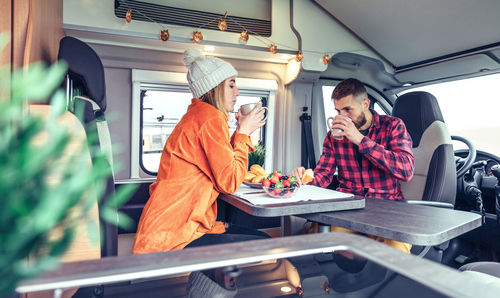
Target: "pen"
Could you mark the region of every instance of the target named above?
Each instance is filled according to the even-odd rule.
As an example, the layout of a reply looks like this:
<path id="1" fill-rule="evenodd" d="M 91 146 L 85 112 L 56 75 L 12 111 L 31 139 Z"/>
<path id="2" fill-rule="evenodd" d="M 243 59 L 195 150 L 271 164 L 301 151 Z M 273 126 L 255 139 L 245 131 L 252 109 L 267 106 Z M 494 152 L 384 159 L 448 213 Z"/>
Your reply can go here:
<path id="1" fill-rule="evenodd" d="M 250 192 L 242 193 L 242 195 L 252 194 L 256 194 L 265 193 L 265 191 L 261 190 L 263 191 L 258 191 Z"/>

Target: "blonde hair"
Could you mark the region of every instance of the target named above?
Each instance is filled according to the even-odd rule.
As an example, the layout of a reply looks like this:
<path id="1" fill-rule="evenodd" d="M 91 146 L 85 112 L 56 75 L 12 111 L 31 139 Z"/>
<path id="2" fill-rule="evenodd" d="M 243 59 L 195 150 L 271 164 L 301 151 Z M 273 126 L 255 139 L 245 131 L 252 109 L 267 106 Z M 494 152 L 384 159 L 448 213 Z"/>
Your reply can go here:
<path id="1" fill-rule="evenodd" d="M 207 103 L 213 106 L 220 111 L 227 117 L 225 118 L 229 118 L 229 113 L 226 109 L 224 105 L 225 87 L 225 79 L 223 82 L 218 85 L 201 96 L 200 98 L 202 101 Z"/>

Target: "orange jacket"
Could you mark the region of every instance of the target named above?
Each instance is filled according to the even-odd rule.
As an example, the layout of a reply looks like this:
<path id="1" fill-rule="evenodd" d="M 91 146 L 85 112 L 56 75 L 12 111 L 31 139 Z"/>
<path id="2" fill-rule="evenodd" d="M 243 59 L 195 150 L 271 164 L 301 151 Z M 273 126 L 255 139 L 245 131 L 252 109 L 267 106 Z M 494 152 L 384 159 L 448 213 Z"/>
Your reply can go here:
<path id="1" fill-rule="evenodd" d="M 248 152 L 254 150 L 249 136 L 242 134 L 234 134 L 230 141 L 227 120 L 223 113 L 219 111 L 214 107 L 197 99 L 193 99 L 187 111 L 169 137 L 163 150 L 156 182 L 150 186 L 150 197 L 142 212 L 134 242 L 133 253 L 145 253 L 181 249 L 194 240 L 207 233 L 223 233 L 225 229 L 223 223 L 216 222 L 217 210 L 216 199 L 220 193 L 234 193 L 242 183 L 248 167 Z"/>

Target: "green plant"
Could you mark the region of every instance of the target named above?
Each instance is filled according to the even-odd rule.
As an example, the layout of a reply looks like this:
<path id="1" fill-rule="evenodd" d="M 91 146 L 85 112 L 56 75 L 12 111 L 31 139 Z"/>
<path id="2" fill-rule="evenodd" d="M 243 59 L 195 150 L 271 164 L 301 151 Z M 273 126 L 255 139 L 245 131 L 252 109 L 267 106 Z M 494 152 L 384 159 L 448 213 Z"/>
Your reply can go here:
<path id="1" fill-rule="evenodd" d="M 253 152 L 249 152 L 248 155 L 248 167 L 250 168 L 251 165 L 256 164 L 263 166 L 265 158 L 265 155 L 266 151 L 264 146 L 259 142 L 259 144 L 255 146 L 255 149 L 257 149 Z"/>
<path id="2" fill-rule="evenodd" d="M 66 110 L 64 91 L 54 91 L 61 83 L 66 71 L 66 66 L 59 62 L 47 68 L 41 64 L 30 65 L 29 70 L 10 72 L 9 66 L 1 66 L 0 71 L 0 174 L 0 298 L 11 293 L 19 281 L 35 276 L 47 270 L 55 268 L 58 259 L 67 249 L 72 240 L 76 221 L 80 219 L 86 220 L 88 211 L 95 203 L 95 198 L 101 197 L 105 187 L 105 180 L 112 174 L 105 165 L 104 154 L 93 159 L 93 165 L 89 166 L 88 154 L 78 152 L 66 158 L 70 160 L 61 161 L 73 137 L 66 127 L 59 124 L 57 120 Z M 129 197 L 132 188 L 125 188 L 101 207 L 100 215 L 109 221 L 116 221 L 116 207 Z M 45 120 L 26 112 L 27 103 L 44 101 L 51 97 L 51 116 Z M 92 235 L 96 236 L 98 228 L 95 223 L 87 221 Z M 42 147 L 33 141 L 43 135 L 47 138 Z M 0 50 L 8 39 L 4 35 L 0 35 Z M 74 207 L 80 208 L 77 217 L 69 212 Z M 60 235 L 55 238 L 53 232 L 56 228 Z M 120 223 L 127 219 L 120 215 Z"/>

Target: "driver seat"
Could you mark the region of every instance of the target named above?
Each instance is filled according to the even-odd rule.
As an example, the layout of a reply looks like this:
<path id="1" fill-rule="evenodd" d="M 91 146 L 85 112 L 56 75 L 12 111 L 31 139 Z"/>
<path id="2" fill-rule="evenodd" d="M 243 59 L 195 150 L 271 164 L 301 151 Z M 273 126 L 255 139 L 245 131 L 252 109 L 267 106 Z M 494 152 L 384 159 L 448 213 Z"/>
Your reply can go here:
<path id="1" fill-rule="evenodd" d="M 404 94 L 397 98 L 393 108 L 393 116 L 402 119 L 413 142 L 413 151 L 415 162 L 414 176 L 410 181 L 406 182 L 401 181 L 403 195 L 408 200 L 415 200 L 446 203 L 442 204 L 436 203 L 436 206 L 453 208 L 455 201 L 457 181 L 453 146 L 451 137 L 446 126 L 436 98 L 428 92 L 418 91 Z"/>

